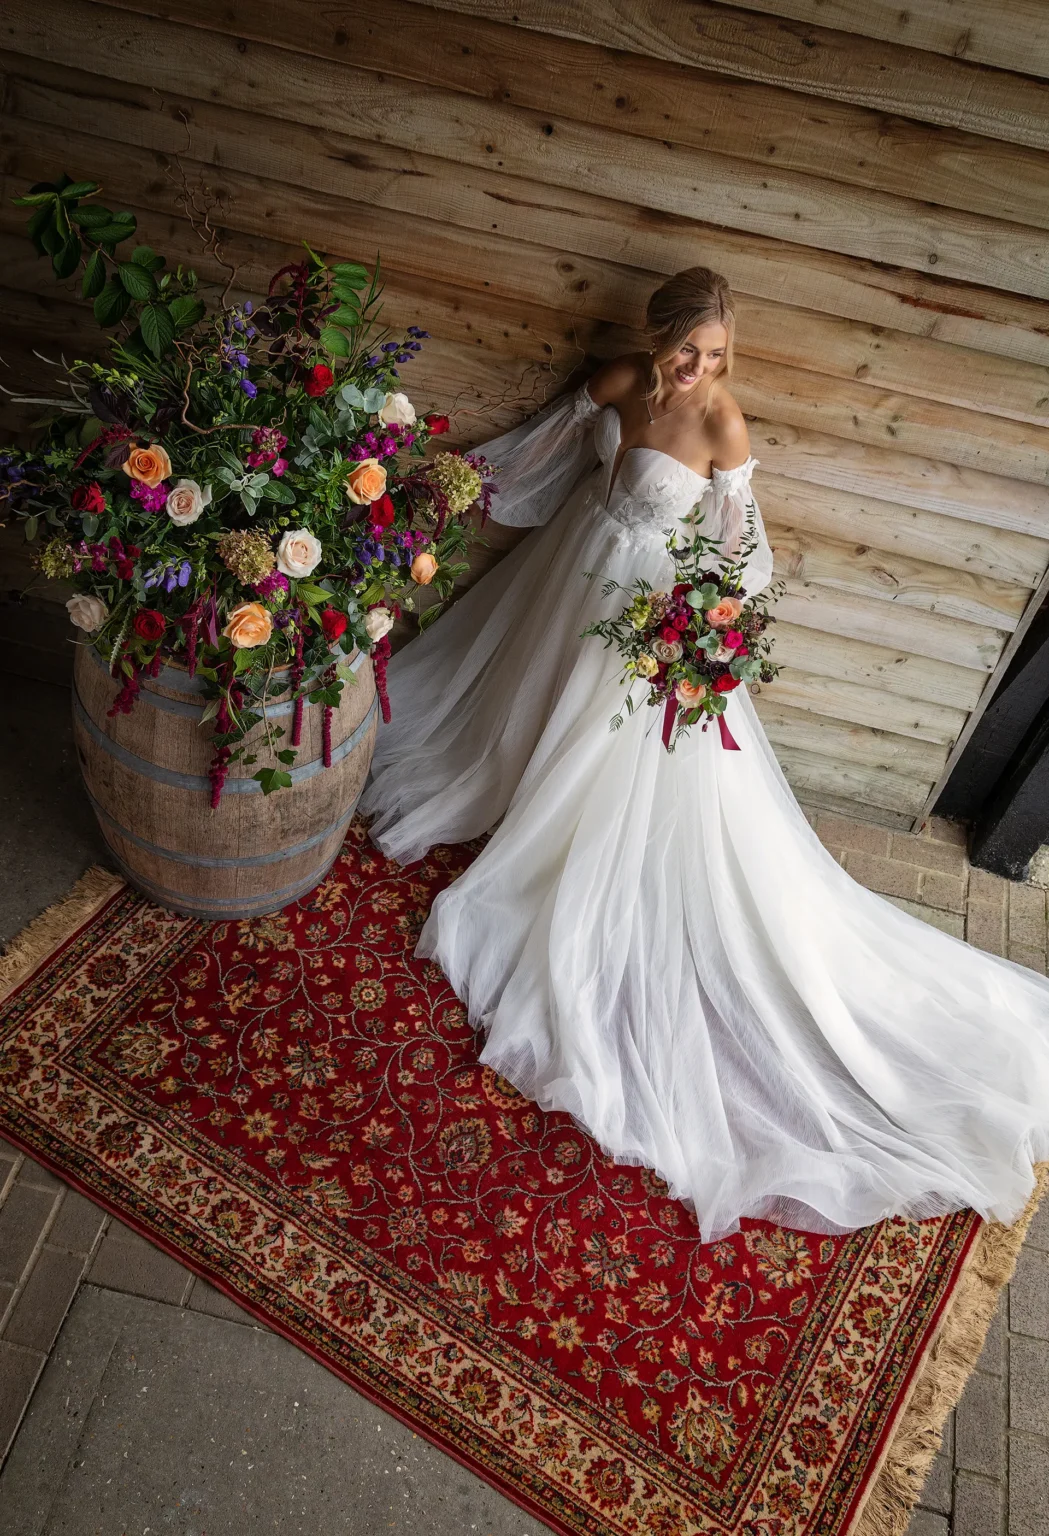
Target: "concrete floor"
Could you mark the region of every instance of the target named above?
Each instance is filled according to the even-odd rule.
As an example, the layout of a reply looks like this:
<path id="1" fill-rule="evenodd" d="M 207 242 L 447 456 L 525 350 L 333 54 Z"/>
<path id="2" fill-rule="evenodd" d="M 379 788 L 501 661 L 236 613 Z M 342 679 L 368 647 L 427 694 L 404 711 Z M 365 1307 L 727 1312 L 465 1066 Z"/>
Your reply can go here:
<path id="1" fill-rule="evenodd" d="M 0 1533 L 12 1536 L 246 1536 L 269 1531 L 295 1536 L 464 1536 L 542 1536 L 547 1528 L 279 1336 L 259 1326 L 217 1292 L 142 1240 L 0 1143 L 0 1341 L 0 1457 L 7 1441 L 3 1419 L 18 1428 L 0 1476 Z M 80 781 L 69 721 L 69 691 L 53 685 L 0 676 L 5 708 L 0 714 L 0 868 L 0 940 L 5 940 L 66 892 L 87 866 L 107 859 Z"/>

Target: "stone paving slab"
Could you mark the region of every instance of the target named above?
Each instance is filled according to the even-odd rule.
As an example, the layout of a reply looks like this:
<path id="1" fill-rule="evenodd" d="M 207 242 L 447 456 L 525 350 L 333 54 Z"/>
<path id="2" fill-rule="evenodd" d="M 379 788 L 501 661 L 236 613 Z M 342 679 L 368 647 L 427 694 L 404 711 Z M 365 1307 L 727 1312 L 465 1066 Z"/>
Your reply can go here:
<path id="1" fill-rule="evenodd" d="M 0 1507 L 9 1536 L 96 1536 L 100 1533 L 177 1532 L 179 1536 L 241 1536 L 250 1529 L 308 1536 L 329 1532 L 399 1536 L 540 1536 L 549 1529 L 408 1429 L 366 1401 L 296 1347 L 272 1333 L 209 1315 L 86 1285 L 67 1319 L 0 1481 Z"/>

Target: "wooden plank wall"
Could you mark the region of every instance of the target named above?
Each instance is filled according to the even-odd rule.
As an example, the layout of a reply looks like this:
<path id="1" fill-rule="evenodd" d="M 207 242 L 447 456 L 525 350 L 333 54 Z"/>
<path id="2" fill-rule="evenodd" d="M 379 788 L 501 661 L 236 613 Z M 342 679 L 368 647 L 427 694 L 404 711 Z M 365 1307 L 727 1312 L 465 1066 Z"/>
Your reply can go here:
<path id="1" fill-rule="evenodd" d="M 420 405 L 457 409 L 461 435 L 476 441 L 554 392 L 573 370 L 635 344 L 647 294 L 668 273 L 700 262 L 723 270 L 738 293 L 738 358 L 732 389 L 749 418 L 759 493 L 787 592 L 779 607 L 778 652 L 786 670 L 756 701 L 785 770 L 803 799 L 907 826 L 920 817 L 1003 658 L 1045 593 L 1049 527 L 1049 21 L 1029 0 L 918 0 L 905 11 L 885 0 L 630 0 L 384 0 L 166 0 L 6 0 L 0 22 L 2 196 L 58 169 L 101 176 L 112 204 L 134 208 L 150 241 L 171 254 L 196 258 L 173 157 L 214 190 L 243 287 L 257 286 L 305 239 L 330 254 L 384 259 L 388 318 L 424 324 L 435 336 L 404 381 Z M 41 379 L 28 347 L 86 349 L 93 327 L 30 255 L 7 202 L 0 212 L 0 313 L 6 362 Z"/>

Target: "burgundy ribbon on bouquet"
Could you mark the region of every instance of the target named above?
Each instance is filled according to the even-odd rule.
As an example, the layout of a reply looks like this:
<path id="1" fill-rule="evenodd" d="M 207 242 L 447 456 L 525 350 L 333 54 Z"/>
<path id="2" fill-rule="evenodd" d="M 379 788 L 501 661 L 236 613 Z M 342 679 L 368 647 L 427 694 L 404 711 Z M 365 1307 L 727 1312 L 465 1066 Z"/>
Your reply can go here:
<path id="1" fill-rule="evenodd" d="M 662 743 L 668 751 L 679 707 L 675 697 L 672 693 L 667 699 L 664 712 L 662 735 Z M 741 750 L 732 735 L 722 712 L 717 717 L 720 735 L 723 749 L 730 750 Z"/>

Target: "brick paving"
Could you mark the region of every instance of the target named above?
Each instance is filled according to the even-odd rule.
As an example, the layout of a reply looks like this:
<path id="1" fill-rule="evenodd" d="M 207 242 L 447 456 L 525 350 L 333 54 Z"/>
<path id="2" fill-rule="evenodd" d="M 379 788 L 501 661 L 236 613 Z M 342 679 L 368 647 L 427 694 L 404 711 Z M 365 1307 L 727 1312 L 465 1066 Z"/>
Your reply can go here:
<path id="1" fill-rule="evenodd" d="M 217 1291 L 0 1139 L 0 1465 L 11 1446 L 62 1322 L 82 1284 L 122 1292 L 258 1327 L 254 1320 Z M 1034 1220 L 1011 1285 L 1005 1291 L 979 1364 L 946 1428 L 944 1439 L 911 1522 L 908 1536 L 1049 1536 L 1049 1204 Z M 1045 974 L 1047 954 L 1046 888 L 1038 883 L 1013 884 L 969 867 L 962 828 L 935 819 L 920 835 L 902 834 L 815 810 L 808 817 L 821 839 L 853 877 L 917 916 L 984 949 L 1012 958 Z"/>

